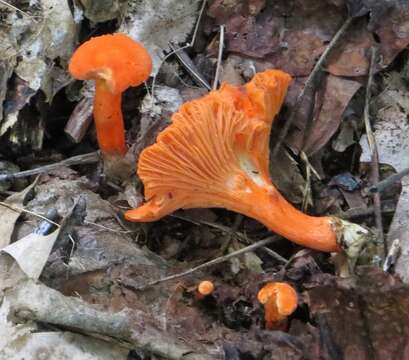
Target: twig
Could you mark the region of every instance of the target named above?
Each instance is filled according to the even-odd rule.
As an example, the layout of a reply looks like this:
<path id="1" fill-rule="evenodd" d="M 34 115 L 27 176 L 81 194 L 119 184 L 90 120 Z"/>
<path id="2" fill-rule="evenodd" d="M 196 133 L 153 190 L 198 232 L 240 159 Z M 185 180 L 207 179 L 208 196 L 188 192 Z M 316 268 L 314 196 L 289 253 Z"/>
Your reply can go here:
<path id="1" fill-rule="evenodd" d="M 224 25 L 220 25 L 220 26 L 219 47 L 218 52 L 217 62 L 215 76 L 212 87 L 213 90 L 216 90 L 218 86 L 220 75 L 221 66 L 223 53 L 224 43 Z"/>
<path id="2" fill-rule="evenodd" d="M 181 215 L 172 214 L 171 217 L 177 218 L 181 220 L 187 221 L 197 226 L 204 225 L 211 227 L 227 234 L 233 235 L 244 243 L 247 244 L 252 244 L 251 240 L 245 234 L 238 231 L 234 228 L 232 228 L 219 224 L 202 220 L 198 221 L 193 220 L 187 217 L 179 216 Z M 276 252 L 266 247 L 262 247 L 263 250 L 269 253 L 269 255 L 281 262 L 286 263 L 287 260 Z M 237 217 L 236 220 L 241 218 Z M 237 214 L 241 216 L 243 215 Z"/>
<path id="3" fill-rule="evenodd" d="M 154 101 L 154 90 L 156 82 L 156 79 L 159 73 L 162 66 L 166 61 L 169 57 L 178 52 L 191 47 L 193 46 L 196 40 L 197 35 L 201 19 L 207 2 L 207 0 L 204 0 L 201 7 L 196 24 L 192 37 L 191 42 L 186 44 L 186 45 L 172 51 L 163 58 L 155 75 L 152 82 L 151 89 L 151 95 L 152 101 L 151 106 L 153 109 Z"/>
<path id="4" fill-rule="evenodd" d="M 374 208 L 373 206 L 365 207 L 367 206 L 363 207 L 359 207 L 351 208 L 344 212 L 342 212 L 335 214 L 337 216 L 343 219 L 351 219 L 366 216 L 372 216 L 374 213 Z M 392 214 L 396 211 L 396 207 L 393 201 L 383 201 L 381 205 L 382 205 L 382 213 L 387 214 Z"/>
<path id="5" fill-rule="evenodd" d="M 102 230 L 109 231 L 109 232 L 125 234 L 133 233 L 136 231 L 126 230 L 117 230 L 109 228 L 103 225 L 92 222 L 85 220 L 84 219 L 84 224 L 90 225 L 93 226 L 100 228 Z"/>
<path id="6" fill-rule="evenodd" d="M 214 347 L 197 343 L 192 340 L 190 344 L 180 339 L 168 331 L 164 331 L 154 319 L 142 311 L 125 309 L 116 313 L 98 310 L 80 299 L 65 296 L 57 291 L 39 283 L 29 280 L 19 282 L 14 286 L 4 292 L 6 300 L 10 303 L 12 312 L 17 318 L 25 321 L 32 320 L 55 325 L 73 330 L 77 329 L 90 335 L 97 334 L 107 336 L 130 343 L 132 347 L 148 349 L 153 353 L 167 359 L 175 359 L 210 360 L 216 357 L 208 355 L 208 351 L 217 351 Z"/>
<path id="7" fill-rule="evenodd" d="M 298 107 L 302 102 L 304 96 L 306 92 L 313 90 L 317 86 L 316 81 L 320 73 L 324 63 L 327 59 L 329 54 L 336 45 L 348 28 L 352 21 L 352 17 L 348 16 L 344 23 L 334 36 L 318 60 L 305 83 L 303 90 L 301 91 L 296 100 L 291 112 L 280 133 L 277 140 L 272 152 L 272 158 L 276 157 L 279 149 L 287 134 L 290 127 L 295 119 L 297 113 Z"/>
<path id="8" fill-rule="evenodd" d="M 169 46 L 178 60 L 184 67 L 186 70 L 197 83 L 205 88 L 210 91 L 211 90 L 211 86 L 210 85 L 199 72 L 195 65 L 185 51 L 177 51 L 176 53 L 176 49 L 172 43 L 169 43 Z"/>
<path id="9" fill-rule="evenodd" d="M 168 276 L 157 280 L 152 281 L 146 284 L 139 286 L 133 288 L 136 290 L 141 290 L 158 284 L 164 282 L 177 279 L 191 274 L 197 271 L 226 261 L 234 257 L 236 257 L 255 250 L 259 248 L 267 245 L 275 241 L 277 238 L 276 236 L 272 236 L 265 239 L 259 241 L 253 244 L 233 252 L 227 255 L 223 256 L 217 258 L 192 268 L 186 271 Z"/>
<path id="10" fill-rule="evenodd" d="M 276 252 L 267 247 L 263 246 L 262 249 L 264 251 L 269 255 L 279 262 L 285 264 L 285 266 L 288 262 L 288 260 L 280 255 Z"/>
<path id="11" fill-rule="evenodd" d="M 399 181 L 405 176 L 409 175 L 409 168 L 407 168 L 397 173 L 392 175 L 381 181 L 376 184 L 375 184 L 368 188 L 370 192 L 382 192 L 393 184 L 398 182 Z"/>
<path id="12" fill-rule="evenodd" d="M 19 212 L 23 212 L 39 218 L 59 228 L 61 227 L 61 225 L 42 215 L 23 208 L 8 204 L 4 202 L 0 202 L 0 206 L 3 206 L 8 208 L 14 211 Z"/>
<path id="13" fill-rule="evenodd" d="M 190 44 L 187 44 L 183 46 L 168 53 L 162 60 L 160 64 L 156 73 L 153 78 L 151 88 L 151 106 L 153 109 L 154 103 L 154 99 L 156 80 L 162 66 L 167 60 L 170 57 L 176 53 L 181 51 L 190 47 Z"/>
<path id="14" fill-rule="evenodd" d="M 45 173 L 61 167 L 67 166 L 87 164 L 95 163 L 100 160 L 100 156 L 98 151 L 94 152 L 80 155 L 69 158 L 56 163 L 43 166 L 37 168 L 9 174 L 0 174 L 0 181 L 10 180 L 15 179 L 22 178 L 42 173 Z"/>
<path id="15" fill-rule="evenodd" d="M 180 215 L 174 214 L 170 215 L 170 216 L 181 220 L 186 221 L 198 226 L 203 225 L 205 225 L 216 229 L 222 232 L 229 234 L 232 232 L 232 228 L 219 224 L 202 220 L 198 221 Z M 247 243 L 249 243 L 247 236 L 243 233 L 236 231 L 234 232 L 235 236 Z"/>
<path id="16" fill-rule="evenodd" d="M 207 3 L 207 0 L 203 0 L 201 8 L 199 12 L 198 19 L 197 19 L 194 31 L 192 35 L 192 38 L 190 43 L 190 47 L 193 47 L 195 43 L 197 36 L 201 20 L 205 7 Z"/>
<path id="17" fill-rule="evenodd" d="M 236 216 L 232 227 L 230 232 L 227 236 L 226 238 L 227 238 L 222 245 L 220 249 L 220 255 L 223 255 L 225 252 L 229 247 L 233 239 L 235 234 L 239 228 L 242 223 L 244 217 L 240 214 L 236 214 Z"/>
<path id="18" fill-rule="evenodd" d="M 3 5 L 12 9 L 18 12 L 31 19 L 32 21 L 37 22 L 37 20 L 35 20 L 35 17 L 29 14 L 13 5 L 5 1 L 1 0 L 0 0 L 0 4 L 4 4 Z"/>
<path id="19" fill-rule="evenodd" d="M 68 121 L 65 126 L 64 131 L 71 139 L 74 143 L 78 143 L 82 141 L 92 120 L 93 103 L 92 99 L 84 97 L 76 106 L 70 116 Z"/>
<path id="20" fill-rule="evenodd" d="M 388 272 L 393 265 L 395 264 L 398 257 L 400 253 L 400 241 L 399 239 L 395 239 L 392 243 L 389 250 L 382 267 L 384 272 Z"/>
<path id="21" fill-rule="evenodd" d="M 379 181 L 379 158 L 376 141 L 375 137 L 373 133 L 370 121 L 369 106 L 371 98 L 371 91 L 375 66 L 376 64 L 376 47 L 371 47 L 371 58 L 366 89 L 364 113 L 364 121 L 369 148 L 371 152 L 371 170 L 370 175 L 371 183 L 376 186 Z M 386 241 L 383 234 L 383 227 L 380 194 L 377 192 L 372 194 L 374 209 L 375 221 L 378 234 L 377 233 L 378 242 L 383 244 L 384 259 L 387 255 L 388 251 Z"/>

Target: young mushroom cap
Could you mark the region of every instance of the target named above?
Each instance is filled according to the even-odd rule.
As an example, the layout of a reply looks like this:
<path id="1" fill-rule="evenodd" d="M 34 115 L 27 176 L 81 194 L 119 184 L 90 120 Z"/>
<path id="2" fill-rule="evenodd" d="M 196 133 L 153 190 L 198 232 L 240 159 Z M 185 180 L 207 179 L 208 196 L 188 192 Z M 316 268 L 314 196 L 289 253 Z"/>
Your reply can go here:
<path id="1" fill-rule="evenodd" d="M 143 151 L 139 159 L 137 172 L 144 184 L 146 202 L 143 206 L 126 212 L 125 217 L 131 221 L 154 221 L 181 208 L 200 208 L 213 207 L 226 208 L 256 219 L 275 232 L 301 245 L 328 252 L 339 251 L 343 246 L 348 252 L 351 244 L 356 254 L 366 240 L 367 231 L 357 225 L 348 223 L 348 233 L 345 229 L 347 223 L 333 217 L 313 217 L 300 212 L 285 200 L 273 185 L 269 173 L 269 144 L 272 121 L 279 111 L 283 102 L 291 79 L 288 74 L 277 70 L 268 70 L 257 74 L 249 83 L 239 87 L 223 84 L 219 90 L 210 92 L 207 96 L 185 103 L 172 117 L 172 124 L 158 135 L 156 143 Z"/>
<path id="2" fill-rule="evenodd" d="M 214 290 L 214 283 L 208 280 L 204 280 L 200 282 L 197 288 L 198 293 L 203 296 L 207 296 L 211 294 Z"/>
<path id="3" fill-rule="evenodd" d="M 118 33 L 94 37 L 82 44 L 75 52 L 70 60 L 69 71 L 74 78 L 81 80 L 93 80 L 100 79 L 104 81 L 106 86 L 111 93 L 121 93 L 131 86 L 137 86 L 141 84 L 149 77 L 152 67 L 151 59 L 146 49 L 140 44 L 125 34 Z"/>
<path id="4" fill-rule="evenodd" d="M 287 283 L 279 282 L 272 282 L 265 285 L 258 293 L 257 297 L 259 302 L 264 305 L 266 326 L 267 328 L 271 328 L 272 324 L 285 319 L 294 312 L 298 305 L 298 297 L 294 288 Z"/>
<path id="5" fill-rule="evenodd" d="M 81 45 L 74 53 L 69 64 L 69 71 L 74 78 L 81 80 L 96 80 L 96 86 L 94 104 L 94 118 L 96 126 L 98 142 L 101 150 L 105 155 L 125 155 L 127 151 L 125 140 L 123 120 L 121 106 L 121 93 L 131 86 L 137 86 L 144 82 L 150 75 L 152 67 L 151 59 L 147 51 L 143 46 L 126 35 L 118 33 L 111 35 L 104 35 L 92 38 Z"/>

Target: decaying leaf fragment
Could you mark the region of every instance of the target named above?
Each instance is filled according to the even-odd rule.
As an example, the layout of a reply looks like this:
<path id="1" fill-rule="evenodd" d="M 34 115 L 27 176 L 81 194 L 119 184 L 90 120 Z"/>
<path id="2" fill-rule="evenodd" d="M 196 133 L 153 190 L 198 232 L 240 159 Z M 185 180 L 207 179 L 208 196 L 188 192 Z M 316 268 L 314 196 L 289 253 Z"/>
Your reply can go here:
<path id="1" fill-rule="evenodd" d="M 148 50 L 153 60 L 153 73 L 156 73 L 161 62 L 162 54 L 163 50 L 169 49 L 168 42 L 181 43 L 187 40 L 187 36 L 192 30 L 196 20 L 198 7 L 201 1 L 197 0 L 132 0 L 128 2 L 127 15 L 118 32 L 125 32 L 134 39 L 142 43 Z"/>
<path id="2" fill-rule="evenodd" d="M 15 223 L 21 214 L 22 213 L 21 209 L 26 201 L 29 195 L 36 185 L 37 181 L 35 181 L 29 186 L 21 192 L 14 194 L 10 196 L 4 201 L 4 205 L 0 204 L 0 250 L 6 246 L 10 243 L 12 234 L 14 229 Z"/>
<path id="3" fill-rule="evenodd" d="M 28 3 L 20 2 L 17 6 L 26 13 L 22 15 L 19 11 L 0 3 L 0 12 L 2 16 L 0 24 L 0 69 L 5 69 L 4 74 L 1 70 L 0 81 L 3 85 L 11 78 L 18 79 L 17 84 L 24 83 L 26 88 L 24 102 L 18 109 L 8 100 L 3 106 L 4 112 L 0 111 L 0 136 L 9 131 L 13 132 L 16 123 L 20 122 L 19 115 L 20 111 L 40 89 L 44 92 L 47 101 L 51 101 L 54 95 L 71 81 L 65 69 L 65 64 L 72 52 L 77 32 L 75 24 L 67 1 L 49 0 L 35 0 Z M 8 136 L 16 145 L 20 146 L 20 142 L 24 143 L 24 133 L 16 133 Z M 0 90 L 0 102 L 2 103 L 6 96 L 5 90 Z M 17 93 L 16 88 L 8 87 L 7 92 Z"/>

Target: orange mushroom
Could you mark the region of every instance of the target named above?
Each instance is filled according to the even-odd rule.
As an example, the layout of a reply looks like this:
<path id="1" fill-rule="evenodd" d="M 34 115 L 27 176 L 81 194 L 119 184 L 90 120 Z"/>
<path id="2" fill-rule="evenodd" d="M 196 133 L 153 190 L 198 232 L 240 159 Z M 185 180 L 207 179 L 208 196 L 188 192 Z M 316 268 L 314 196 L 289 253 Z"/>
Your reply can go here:
<path id="1" fill-rule="evenodd" d="M 156 220 L 178 209 L 214 207 L 226 208 L 256 219 L 273 231 L 300 245 L 327 252 L 337 252 L 344 248 L 351 260 L 349 265 L 353 265 L 363 245 L 369 237 L 369 232 L 361 227 L 331 216 L 315 217 L 304 214 L 286 201 L 273 185 L 269 175 L 269 143 L 272 121 L 279 111 L 285 96 L 291 79 L 288 74 L 277 70 L 269 70 L 258 74 L 248 83 L 241 87 L 223 84 L 219 90 L 210 92 L 207 96 L 185 103 L 172 117 L 172 124 L 159 135 L 155 144 L 145 149 L 140 156 L 137 171 L 144 184 L 146 203 L 140 207 L 126 212 L 125 217 L 130 221 L 146 222 Z"/>
<path id="2" fill-rule="evenodd" d="M 215 287 L 214 286 L 213 282 L 212 282 L 208 280 L 204 280 L 200 282 L 196 289 L 195 294 L 196 299 L 200 300 L 213 293 Z"/>
<path id="3" fill-rule="evenodd" d="M 265 285 L 258 293 L 257 297 L 259 302 L 264 305 L 266 328 L 271 329 L 274 323 L 276 323 L 286 319 L 290 315 L 294 312 L 298 304 L 298 298 L 295 289 L 287 283 L 279 282 L 272 282 Z"/>
<path id="4" fill-rule="evenodd" d="M 74 78 L 82 80 L 95 80 L 94 116 L 99 146 L 102 152 L 106 156 L 118 155 L 123 156 L 127 151 L 121 107 L 121 95 L 129 86 L 137 86 L 144 82 L 150 75 L 152 66 L 151 59 L 147 51 L 143 46 L 126 35 L 117 33 L 112 35 L 105 35 L 92 38 L 81 45 L 74 53 L 69 64 L 69 71 Z"/>

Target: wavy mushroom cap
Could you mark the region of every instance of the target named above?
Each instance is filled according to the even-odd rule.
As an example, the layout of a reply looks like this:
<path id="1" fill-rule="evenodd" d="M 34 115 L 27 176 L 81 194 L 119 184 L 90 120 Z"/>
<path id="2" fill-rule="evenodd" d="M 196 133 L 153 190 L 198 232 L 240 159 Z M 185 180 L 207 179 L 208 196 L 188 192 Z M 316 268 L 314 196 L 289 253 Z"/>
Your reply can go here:
<path id="1" fill-rule="evenodd" d="M 72 76 L 77 79 L 82 80 L 100 79 L 106 81 L 107 87 L 111 93 L 119 93 L 125 90 L 130 86 L 137 86 L 144 82 L 149 76 L 152 68 L 152 64 L 150 56 L 146 49 L 140 44 L 125 34 L 116 34 L 104 35 L 92 38 L 81 45 L 74 53 L 69 64 L 69 70 Z"/>
<path id="2" fill-rule="evenodd" d="M 219 90 L 213 91 L 201 98 L 185 103 L 172 117 L 172 124 L 160 133 L 155 144 L 145 149 L 140 156 L 137 172 L 144 184 L 146 202 L 142 207 L 126 212 L 125 217 L 131 221 L 153 221 L 180 208 L 207 207 L 224 207 L 237 211 L 242 210 L 235 205 L 240 202 L 239 195 L 250 191 L 251 182 L 260 186 L 272 187 L 268 169 L 269 155 L 269 140 L 272 121 L 281 108 L 291 78 L 288 74 L 277 70 L 270 70 L 258 74 L 248 83 L 241 87 L 224 84 Z"/>
<path id="3" fill-rule="evenodd" d="M 294 312 L 298 305 L 298 297 L 294 288 L 287 283 L 277 282 L 272 282 L 265 285 L 258 293 L 257 297 L 259 302 L 265 306 L 265 317 L 267 324 L 283 320 Z"/>

